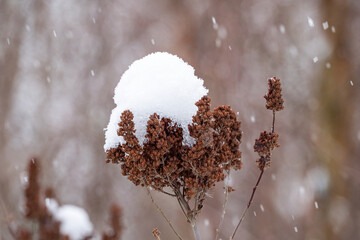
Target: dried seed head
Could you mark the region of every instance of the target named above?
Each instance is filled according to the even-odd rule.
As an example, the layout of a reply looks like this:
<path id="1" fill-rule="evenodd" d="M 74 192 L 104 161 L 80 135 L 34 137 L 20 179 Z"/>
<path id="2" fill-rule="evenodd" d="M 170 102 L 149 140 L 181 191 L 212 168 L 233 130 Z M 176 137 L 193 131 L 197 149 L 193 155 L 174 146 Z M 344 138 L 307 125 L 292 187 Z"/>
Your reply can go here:
<path id="1" fill-rule="evenodd" d="M 118 205 L 114 204 L 111 207 L 110 211 L 111 217 L 111 231 L 108 233 L 103 233 L 102 240 L 118 240 L 120 239 L 122 230 L 121 217 L 122 216 L 121 209 Z"/>
<path id="2" fill-rule="evenodd" d="M 259 138 L 255 140 L 254 149 L 255 153 L 256 151 L 260 157 L 261 158 L 256 161 L 258 164 L 258 166 L 260 170 L 264 170 L 264 168 L 270 166 L 270 162 L 271 152 L 275 147 L 279 147 L 280 146 L 277 140 L 279 135 L 276 133 L 268 132 L 264 131 L 263 133 L 262 131 Z"/>
<path id="3" fill-rule="evenodd" d="M 26 217 L 30 219 L 36 219 L 40 217 L 42 212 L 42 208 L 40 202 L 40 186 L 38 182 L 39 169 L 39 165 L 37 159 L 34 158 L 29 161 L 28 170 L 28 175 L 29 173 L 28 180 L 28 184 L 25 190 L 26 204 Z"/>
<path id="4" fill-rule="evenodd" d="M 258 153 L 260 157 L 261 156 L 270 156 L 273 149 L 280 146 L 277 140 L 279 135 L 276 133 L 269 132 L 263 131 L 265 132 L 261 132 L 259 139 L 257 139 L 255 140 L 254 151 Z"/>
<path id="5" fill-rule="evenodd" d="M 188 146 L 182 145 L 183 137 L 183 129 L 167 118 L 161 118 L 155 113 L 151 115 L 147 123 L 147 129 L 146 140 L 141 147 L 135 135 L 134 123 L 132 122 L 133 116 L 129 110 L 123 112 L 119 126 L 118 135 L 124 137 L 125 143 L 116 148 L 112 148 L 107 151 L 107 162 L 120 163 L 123 175 L 127 176 L 135 185 L 150 186 L 156 190 L 163 191 L 164 187 L 179 188 L 183 189 L 183 193 L 189 200 L 200 188 L 203 193 L 208 189 L 213 187 L 215 183 L 224 180 L 224 170 L 228 170 L 231 168 L 237 170 L 241 168 L 241 153 L 239 150 L 242 135 L 240 127 L 240 121 L 236 120 L 236 115 L 229 106 L 222 106 L 218 107 L 212 111 L 210 109 L 210 98 L 205 96 L 196 103 L 198 110 L 195 116 L 193 116 L 193 122 L 188 127 L 190 136 L 194 138 L 195 142 L 193 146 Z"/>
<path id="6" fill-rule="evenodd" d="M 267 156 L 263 157 L 265 156 L 261 156 L 258 160 L 255 161 L 258 163 L 258 167 L 262 172 L 265 168 L 270 167 L 270 162 L 271 164 L 270 158 Z"/>
<path id="7" fill-rule="evenodd" d="M 153 235 L 155 239 L 161 240 L 160 239 L 160 230 L 159 232 L 158 228 L 154 228 L 152 232 Z"/>
<path id="8" fill-rule="evenodd" d="M 281 91 L 282 91 L 280 80 L 275 77 L 272 78 L 268 79 L 268 85 L 269 87 L 268 92 L 264 97 L 266 100 L 266 108 L 275 111 L 279 111 L 285 108 L 283 107 L 284 102 Z"/>

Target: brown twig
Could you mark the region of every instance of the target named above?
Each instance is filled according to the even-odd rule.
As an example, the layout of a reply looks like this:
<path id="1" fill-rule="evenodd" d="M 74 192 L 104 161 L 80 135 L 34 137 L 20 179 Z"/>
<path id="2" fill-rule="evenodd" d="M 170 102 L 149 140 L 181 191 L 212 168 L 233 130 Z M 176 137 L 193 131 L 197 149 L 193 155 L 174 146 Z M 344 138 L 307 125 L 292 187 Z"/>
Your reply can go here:
<path id="1" fill-rule="evenodd" d="M 146 187 L 147 192 L 150 197 L 152 201 L 152 202 L 156 208 L 161 214 L 162 216 L 166 221 L 175 234 L 178 238 L 178 239 L 182 240 L 182 238 L 175 229 L 170 221 L 166 216 L 162 210 L 155 201 L 152 195 L 151 194 L 150 190 Z"/>
<path id="2" fill-rule="evenodd" d="M 230 238 L 230 240 L 233 240 L 234 237 L 237 231 L 237 230 L 245 217 L 248 210 L 249 209 L 253 199 L 258 186 L 262 178 L 264 172 L 264 168 L 262 168 L 260 174 L 256 183 L 253 189 L 251 196 L 247 205 L 247 206 L 243 212 L 238 224 L 237 225 L 233 233 Z M 275 129 L 275 110 L 271 111 L 273 112 L 272 125 L 271 132 L 274 133 Z M 269 162 L 271 157 L 269 155 Z"/>
<path id="3" fill-rule="evenodd" d="M 236 232 L 240 225 L 243 220 L 244 219 L 247 212 L 250 207 L 251 204 L 257 188 L 260 182 L 264 172 L 264 170 L 263 169 L 260 173 L 260 174 L 255 186 L 254 186 L 252 194 L 247 205 L 247 206 L 243 212 L 243 213 L 231 237 L 230 236 L 230 240 L 233 240 L 234 236 L 235 236 Z"/>

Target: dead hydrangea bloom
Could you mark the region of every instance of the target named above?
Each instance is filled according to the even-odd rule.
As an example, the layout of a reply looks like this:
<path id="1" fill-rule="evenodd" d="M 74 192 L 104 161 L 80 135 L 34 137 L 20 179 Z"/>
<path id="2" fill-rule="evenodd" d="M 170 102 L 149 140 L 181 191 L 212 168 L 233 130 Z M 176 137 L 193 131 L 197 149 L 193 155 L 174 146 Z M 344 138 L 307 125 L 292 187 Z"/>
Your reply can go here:
<path id="1" fill-rule="evenodd" d="M 268 92 L 264 97 L 266 100 L 266 108 L 275 111 L 279 111 L 284 109 L 284 105 L 283 107 L 284 102 L 281 91 L 282 91 L 280 80 L 280 79 L 279 79 L 275 77 L 268 79 L 268 85 L 269 87 Z"/>
<path id="2" fill-rule="evenodd" d="M 201 209 L 207 190 L 213 187 L 216 183 L 224 180 L 226 170 L 233 169 L 237 170 L 241 169 L 241 153 L 239 149 L 242 133 L 240 127 L 241 123 L 237 120 L 234 111 L 228 106 L 220 106 L 210 111 L 210 98 L 205 96 L 195 104 L 199 108 L 188 128 L 191 136 L 196 142 L 191 146 L 183 145 L 183 129 L 170 119 L 161 117 L 155 113 L 151 115 L 147 123 L 146 140 L 141 147 L 134 133 L 133 114 L 128 110 L 122 113 L 119 125 L 118 135 L 124 137 L 125 143 L 107 151 L 107 162 L 120 163 L 123 174 L 136 185 L 146 186 L 178 198 L 189 220 L 193 219 Z M 196 205 L 192 208 L 188 205 L 188 201 L 194 197 Z M 169 187 L 173 192 L 166 192 Z"/>

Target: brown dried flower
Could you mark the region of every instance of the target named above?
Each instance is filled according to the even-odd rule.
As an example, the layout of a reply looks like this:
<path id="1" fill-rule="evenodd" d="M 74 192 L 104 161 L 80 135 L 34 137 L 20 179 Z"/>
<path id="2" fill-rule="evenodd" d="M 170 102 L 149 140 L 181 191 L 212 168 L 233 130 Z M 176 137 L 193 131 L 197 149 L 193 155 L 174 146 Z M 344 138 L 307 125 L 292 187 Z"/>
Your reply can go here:
<path id="1" fill-rule="evenodd" d="M 152 232 L 153 235 L 155 239 L 160 240 L 160 230 L 159 232 L 158 228 L 154 228 Z"/>
<path id="2" fill-rule="evenodd" d="M 282 91 L 280 80 L 275 77 L 268 79 L 268 84 L 269 88 L 268 93 L 264 97 L 266 100 L 266 108 L 275 111 L 279 111 L 285 108 L 283 107 L 284 102 L 281 91 Z"/>
<path id="3" fill-rule="evenodd" d="M 29 163 L 28 168 L 28 184 L 25 190 L 26 206 L 26 210 L 25 214 L 26 218 L 30 219 L 37 222 L 39 227 L 38 234 L 38 239 L 43 240 L 51 239 L 58 240 L 63 240 L 67 237 L 60 234 L 60 223 L 54 219 L 50 212 L 47 209 L 44 203 L 44 198 L 41 194 L 40 185 L 38 181 L 40 165 L 38 159 L 32 158 Z M 19 240 L 21 239 L 25 240 L 28 236 L 27 237 L 26 229 L 20 228 L 17 231 L 17 235 Z M 46 194 L 51 194 L 48 190 Z"/>
<path id="4" fill-rule="evenodd" d="M 103 233 L 102 240 L 119 240 L 121 236 L 122 229 L 121 218 L 121 209 L 118 205 L 114 204 L 113 204 L 110 211 L 111 213 L 111 232 L 109 233 Z"/>
<path id="5" fill-rule="evenodd" d="M 264 131 L 260 133 L 260 138 L 255 140 L 254 151 L 258 153 L 260 157 L 261 156 L 265 156 L 270 155 L 272 150 L 276 147 L 278 147 L 280 146 L 278 142 L 277 141 L 279 134 L 270 132 Z"/>
<path id="6" fill-rule="evenodd" d="M 146 140 L 142 147 L 136 137 L 133 120 L 133 114 L 128 110 L 122 113 L 119 125 L 118 135 L 124 137 L 125 143 L 107 151 L 107 162 L 120 163 L 124 175 L 136 185 L 149 186 L 157 190 L 177 197 L 188 213 L 193 216 L 201 209 L 205 196 L 205 192 L 214 186 L 216 182 L 223 181 L 225 176 L 224 171 L 231 169 L 239 170 L 241 166 L 241 153 L 239 149 L 242 133 L 240 127 L 241 123 L 237 120 L 234 111 L 228 106 L 220 106 L 210 111 L 210 99 L 206 96 L 196 103 L 198 110 L 191 123 L 188 127 L 191 136 L 196 142 L 191 146 L 182 145 L 183 137 L 183 129 L 167 118 L 161 118 L 155 113 L 151 115 L 147 123 L 147 129 Z M 192 211 L 187 203 L 193 196 L 198 204 Z M 173 190 L 173 194 L 165 191 L 166 186 Z"/>
<path id="7" fill-rule="evenodd" d="M 28 184 L 25 189 L 26 205 L 26 212 L 25 214 L 27 218 L 31 219 L 35 219 L 40 217 L 43 210 L 41 205 L 40 202 L 40 187 L 38 182 L 39 166 L 37 160 L 38 159 L 32 158 L 29 163 L 28 168 L 28 174 L 29 172 L 28 180 Z"/>
<path id="8" fill-rule="evenodd" d="M 256 161 L 258 164 L 258 166 L 260 170 L 264 170 L 264 168 L 270 166 L 271 151 L 276 147 L 280 146 L 277 140 L 279 135 L 277 133 L 269 132 L 263 131 L 265 132 L 261 132 L 259 139 L 255 139 L 254 151 L 257 152 L 260 157 L 261 158 Z"/>

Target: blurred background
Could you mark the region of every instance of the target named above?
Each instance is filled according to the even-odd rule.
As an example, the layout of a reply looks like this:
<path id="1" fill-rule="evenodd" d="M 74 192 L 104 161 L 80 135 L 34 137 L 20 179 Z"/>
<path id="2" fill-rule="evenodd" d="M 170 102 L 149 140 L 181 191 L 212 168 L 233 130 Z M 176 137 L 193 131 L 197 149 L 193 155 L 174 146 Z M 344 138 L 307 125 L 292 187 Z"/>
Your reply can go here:
<path id="1" fill-rule="evenodd" d="M 144 189 L 134 185 L 121 175 L 120 166 L 105 163 L 104 142 L 104 131 L 113 108 L 113 91 L 123 73 L 132 62 L 152 52 L 165 51 L 178 55 L 195 68 L 196 75 L 203 79 L 212 99 L 212 106 L 231 105 L 242 122 L 243 136 L 241 147 L 243 154 L 243 170 L 231 173 L 230 183 L 237 190 L 231 193 L 221 234 L 222 239 L 228 239 L 246 205 L 259 174 L 256 164 L 257 154 L 253 152 L 254 139 L 264 130 L 270 130 L 272 113 L 265 109 L 264 95 L 267 90 L 267 78 L 277 75 L 282 81 L 285 109 L 277 114 L 276 130 L 280 135 L 280 147 L 274 151 L 271 168 L 267 169 L 247 216 L 240 228 L 236 239 L 360 239 L 360 233 L 360 38 L 360 0 L 256 0 L 231 0 L 115 1 L 89 0 L 72 1 L 52 0 L 0 0 L 0 202 L 0 239 L 10 239 L 6 214 L 11 214 L 15 222 L 22 223 L 24 204 L 23 190 L 26 183 L 26 166 L 30 157 L 37 156 L 42 163 L 41 182 L 43 186 L 53 186 L 60 201 L 67 204 L 74 204 L 86 209 L 97 231 L 104 229 L 108 222 L 108 208 L 113 202 L 123 206 L 124 239 L 152 239 L 151 230 L 158 226 L 163 239 L 177 239 L 152 204 Z M 211 191 L 198 220 L 202 239 L 214 239 L 216 227 L 220 218 L 224 195 L 222 182 Z M 192 239 L 192 232 L 181 213 L 176 200 L 162 194 L 154 193 L 155 198 L 185 239 Z"/>

